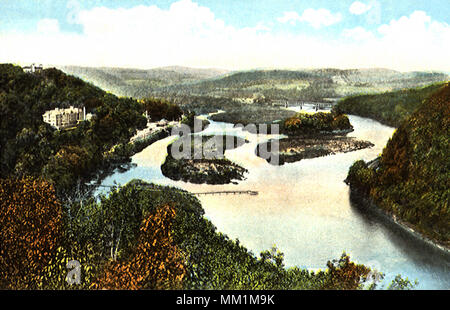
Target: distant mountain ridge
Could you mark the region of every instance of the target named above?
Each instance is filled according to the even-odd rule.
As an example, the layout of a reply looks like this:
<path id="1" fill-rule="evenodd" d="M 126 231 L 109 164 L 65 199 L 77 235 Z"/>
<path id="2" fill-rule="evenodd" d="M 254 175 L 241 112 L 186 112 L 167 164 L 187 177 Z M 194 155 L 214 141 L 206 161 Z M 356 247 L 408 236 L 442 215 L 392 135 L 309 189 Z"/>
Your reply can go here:
<path id="1" fill-rule="evenodd" d="M 100 67 L 62 66 L 55 66 L 59 69 L 68 74 L 74 75 L 94 84 L 103 89 L 120 96 L 134 97 L 138 98 L 147 96 L 146 89 L 153 89 L 178 84 L 190 83 L 223 75 L 231 71 L 220 69 L 208 69 L 192 68 L 177 66 L 173 66 L 150 69 L 118 68 Z"/>
<path id="2" fill-rule="evenodd" d="M 433 83 L 449 80 L 449 75 L 437 72 L 410 72 L 404 73 L 387 69 L 338 69 L 326 68 L 324 69 L 292 70 L 260 70 L 233 72 L 222 77 L 201 81 L 187 85 L 173 85 L 153 90 L 154 94 L 165 97 L 190 95 L 232 98 L 264 98 L 272 100 L 282 99 L 293 100 L 323 100 L 323 98 L 338 98 L 356 94 L 385 92 L 399 89 L 423 86 Z"/>
<path id="3" fill-rule="evenodd" d="M 341 69 L 329 68 L 296 70 L 276 69 L 264 69 L 244 71 L 230 71 L 219 69 L 201 69 L 175 66 L 150 69 L 104 68 L 95 68 L 71 66 L 61 66 L 60 69 L 69 74 L 75 75 L 119 96 L 126 96 L 140 98 L 151 96 L 171 98 L 191 96 L 200 96 L 220 98 L 251 98 L 317 100 L 334 97 L 343 97 L 356 94 L 385 92 L 399 89 L 423 86 L 431 83 L 449 80 L 448 74 L 437 72 L 401 72 L 389 69 L 380 68 L 366 69 Z"/>

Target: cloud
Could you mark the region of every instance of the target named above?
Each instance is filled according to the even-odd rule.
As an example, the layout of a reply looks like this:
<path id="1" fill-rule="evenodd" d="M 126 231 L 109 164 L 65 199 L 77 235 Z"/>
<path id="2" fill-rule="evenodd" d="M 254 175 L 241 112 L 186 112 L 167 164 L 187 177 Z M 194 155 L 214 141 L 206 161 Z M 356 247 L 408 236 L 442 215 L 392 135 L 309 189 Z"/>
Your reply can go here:
<path id="1" fill-rule="evenodd" d="M 450 60 L 448 56 L 450 52 L 450 27 L 447 23 L 435 21 L 423 11 L 415 11 L 408 16 L 404 16 L 396 20 L 391 20 L 390 23 L 379 26 L 377 30 L 377 35 L 373 34 L 373 37 L 369 39 L 372 35 L 362 28 L 354 29 L 351 31 L 343 32 L 343 35 L 358 37 L 359 34 L 363 39 L 367 34 L 367 39 L 363 44 L 359 43 L 355 43 L 352 48 L 355 62 L 371 64 L 378 66 L 394 68 L 400 70 L 434 70 L 447 71 L 450 67 Z"/>
<path id="2" fill-rule="evenodd" d="M 59 21 L 55 19 L 42 19 L 38 21 L 36 28 L 37 28 L 37 32 L 43 34 L 54 34 L 59 33 L 60 30 L 59 25 Z"/>
<path id="3" fill-rule="evenodd" d="M 382 25 L 378 28 L 378 32 L 386 37 L 392 37 L 399 38 L 401 37 L 410 39 L 416 41 L 419 37 L 423 39 L 426 37 L 435 35 L 437 31 L 445 31 L 446 26 L 449 27 L 445 23 L 441 23 L 437 22 L 431 20 L 431 17 L 427 15 L 425 11 L 415 11 L 408 17 L 404 16 L 397 20 L 393 20 L 388 24 Z"/>
<path id="4" fill-rule="evenodd" d="M 75 24 L 79 22 L 77 19 L 78 15 L 81 10 L 81 6 L 78 0 L 69 0 L 66 5 L 66 7 L 68 10 L 67 16 L 66 19 L 69 24 Z"/>
<path id="5" fill-rule="evenodd" d="M 245 28 L 234 27 L 219 18 L 208 8 L 187 0 L 181 0 L 164 10 L 154 5 L 112 9 L 101 7 L 80 11 L 75 18 L 83 32 L 78 34 L 62 31 L 57 20 L 47 19 L 41 20 L 34 31 L 27 33 L 15 31 L 0 31 L 0 61 L 20 64 L 37 63 L 60 65 L 73 65 L 146 68 L 174 65 L 179 65 L 195 67 L 214 67 L 238 70 L 266 67 L 288 68 L 321 67 L 353 68 L 358 67 L 385 67 L 401 70 L 439 70 L 450 71 L 449 47 L 450 37 L 450 28 L 448 24 L 436 21 L 422 11 L 417 11 L 381 26 L 373 32 L 361 27 L 345 29 L 340 36 L 325 40 L 320 35 L 295 32 L 278 32 L 261 23 Z M 298 22 L 306 14 L 292 20 Z M 286 24 L 292 19 L 286 17 Z"/>
<path id="6" fill-rule="evenodd" d="M 298 21 L 300 21 L 300 16 L 297 12 L 291 11 L 287 12 L 284 12 L 282 17 L 277 18 L 277 21 L 284 24 L 286 23 L 289 23 L 293 25 Z"/>
<path id="7" fill-rule="evenodd" d="M 296 12 L 292 11 L 284 12 L 283 16 L 277 19 L 280 23 L 289 23 L 293 25 L 297 22 L 306 22 L 314 28 L 318 29 L 324 26 L 329 26 L 339 22 L 342 20 L 342 16 L 340 13 L 332 14 L 329 10 L 325 9 L 314 9 L 310 8 L 305 10 L 304 11 L 301 16 Z"/>
<path id="8" fill-rule="evenodd" d="M 373 40 L 375 37 L 373 33 L 360 26 L 350 29 L 344 29 L 342 33 L 343 36 L 354 40 L 359 41 Z"/>
<path id="9" fill-rule="evenodd" d="M 371 9 L 372 7 L 373 6 L 369 4 L 365 4 L 359 1 L 354 1 L 349 8 L 350 13 L 354 14 L 355 15 L 360 15 L 365 13 Z"/>
<path id="10" fill-rule="evenodd" d="M 319 10 L 311 9 L 306 9 L 300 18 L 301 21 L 304 21 L 308 23 L 315 28 L 320 28 L 323 26 L 329 26 L 339 22 L 342 20 L 342 16 L 340 13 L 334 14 L 329 11 L 330 10 L 322 9 L 317 9 Z"/>

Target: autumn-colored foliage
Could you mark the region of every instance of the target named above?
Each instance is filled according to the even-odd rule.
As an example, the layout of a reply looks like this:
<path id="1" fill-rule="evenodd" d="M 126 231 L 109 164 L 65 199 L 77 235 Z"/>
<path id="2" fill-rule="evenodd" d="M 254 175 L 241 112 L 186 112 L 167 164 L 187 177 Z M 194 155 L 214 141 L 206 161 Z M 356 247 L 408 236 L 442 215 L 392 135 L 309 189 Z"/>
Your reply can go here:
<path id="1" fill-rule="evenodd" d="M 371 271 L 371 269 L 363 265 L 359 265 L 351 261 L 349 256 L 344 253 L 339 260 L 329 261 L 327 264 L 329 276 L 329 279 L 323 289 L 338 289 L 355 290 L 360 288 L 362 282 L 366 280 L 368 276 Z"/>
<path id="2" fill-rule="evenodd" d="M 23 179 L 0 179 L 0 288 L 7 289 L 32 289 L 38 287 L 41 280 L 43 270 L 54 254 L 59 244 L 62 232 L 62 213 L 61 206 L 56 197 L 53 187 L 47 182 L 43 180 L 25 178 Z"/>
<path id="3" fill-rule="evenodd" d="M 380 181 L 384 183 L 393 183 L 402 181 L 408 177 L 408 168 L 409 164 L 408 153 L 410 153 L 410 145 L 408 135 L 405 129 L 401 126 L 396 132 L 393 140 L 389 141 L 388 147 L 384 150 L 382 158 L 381 158 L 383 167 L 386 169 Z"/>
<path id="4" fill-rule="evenodd" d="M 144 219 L 140 229 L 140 235 L 138 239 L 136 247 L 128 260 L 124 261 L 111 261 L 106 264 L 104 272 L 92 286 L 92 288 L 99 289 L 170 289 L 181 288 L 182 280 L 185 274 L 185 268 L 183 264 L 183 256 L 177 247 L 173 244 L 172 231 L 172 226 L 175 215 L 175 209 L 171 206 L 166 205 L 157 209 L 155 213 L 150 215 Z"/>
<path id="5" fill-rule="evenodd" d="M 295 116 L 285 119 L 282 125 L 281 131 L 291 135 L 316 134 L 320 132 L 329 132 L 337 130 L 351 130 L 352 127 L 348 118 L 346 115 L 333 112 L 329 113 L 321 112 L 313 113 L 309 113 L 299 112 Z"/>
<path id="6" fill-rule="evenodd" d="M 376 202 L 383 209 L 411 225 L 414 229 L 435 240 L 445 245 L 450 246 L 450 212 L 449 203 L 450 140 L 450 83 L 445 83 L 419 106 L 400 126 L 388 142 L 380 158 L 370 165 L 358 161 L 350 168 L 347 180 L 353 186 L 359 190 L 370 194 L 370 198 Z"/>
<path id="7" fill-rule="evenodd" d="M 298 128 L 301 124 L 301 119 L 297 117 L 293 117 L 286 119 L 284 124 L 286 128 Z"/>

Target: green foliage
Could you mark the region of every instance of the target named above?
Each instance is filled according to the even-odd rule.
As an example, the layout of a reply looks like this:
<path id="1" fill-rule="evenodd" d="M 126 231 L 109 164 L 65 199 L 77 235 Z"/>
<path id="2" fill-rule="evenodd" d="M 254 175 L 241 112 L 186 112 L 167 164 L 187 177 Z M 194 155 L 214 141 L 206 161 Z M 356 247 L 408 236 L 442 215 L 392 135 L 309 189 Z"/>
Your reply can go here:
<path id="1" fill-rule="evenodd" d="M 425 87 L 410 89 L 404 89 L 380 94 L 360 95 L 351 96 L 339 101 L 334 110 L 343 113 L 351 114 L 371 118 L 390 126 L 397 127 L 415 111 L 425 99 L 429 97 L 443 86 L 442 82 Z"/>
<path id="2" fill-rule="evenodd" d="M 112 189 L 108 196 L 102 196 L 98 199 L 80 197 L 64 205 L 62 235 L 50 255 L 41 265 L 38 271 L 39 276 L 33 283 L 35 288 L 46 289 L 89 289 L 106 287 L 113 288 L 150 288 L 161 287 L 168 288 L 181 287 L 185 289 L 361 289 L 370 269 L 352 262 L 345 252 L 340 259 L 327 262 L 327 270 L 314 273 L 297 267 L 286 268 L 284 264 L 284 255 L 275 246 L 261 253 L 259 258 L 249 251 L 236 240 L 231 240 L 225 235 L 217 231 L 216 227 L 204 217 L 204 212 L 197 198 L 188 192 L 174 188 L 152 184 L 137 180 L 134 180 L 119 189 Z M 81 266 L 81 284 L 68 285 L 66 278 L 68 274 L 67 263 L 72 260 L 77 260 Z M 28 247 L 18 247 L 13 243 L 9 243 L 21 251 L 28 251 Z M 160 269 L 160 263 L 164 263 L 167 268 Z M 27 269 L 21 269 L 22 274 L 27 275 Z M 170 223 L 163 220 L 170 219 Z"/>
<path id="3" fill-rule="evenodd" d="M 123 68 L 93 68 L 69 66 L 62 68 L 66 72 L 77 75 L 92 81 L 97 85 L 120 96 L 130 96 L 134 98 L 143 98 L 151 96 L 170 99 L 175 103 L 188 106 L 189 111 L 195 109 L 197 113 L 214 112 L 210 108 L 226 110 L 239 102 L 232 98 L 244 98 L 253 99 L 257 105 L 268 103 L 272 100 L 287 98 L 292 100 L 320 101 L 324 98 L 334 98 L 364 92 L 377 92 L 418 86 L 447 79 L 447 75 L 434 72 L 413 72 L 403 73 L 390 70 L 376 69 L 357 69 L 343 70 L 337 69 L 293 70 L 256 70 L 241 72 L 227 72 L 222 70 L 208 69 L 196 69 L 179 67 L 161 68 L 146 70 Z"/>
<path id="4" fill-rule="evenodd" d="M 172 231 L 172 226 L 176 211 L 172 206 L 167 205 L 157 209 L 155 213 L 145 218 L 142 223 L 139 234 L 139 238 L 129 258 L 124 260 L 113 260 L 108 262 L 104 270 L 95 281 L 91 287 L 97 289 L 174 289 L 181 288 L 182 282 L 186 272 L 184 265 L 184 259 L 183 255 L 173 242 Z"/>
<path id="5" fill-rule="evenodd" d="M 205 119 L 201 119 L 197 117 L 195 112 L 194 111 L 190 111 L 183 116 L 181 120 L 181 124 L 189 126 L 192 132 L 196 130 L 198 132 L 203 130 L 209 125 L 209 121 Z"/>
<path id="6" fill-rule="evenodd" d="M 118 98 L 72 76 L 68 76 L 56 69 L 46 69 L 36 74 L 25 73 L 20 67 L 8 64 L 0 64 L 0 177 L 29 175 L 36 176 L 43 175 L 54 184 L 59 194 L 62 190 L 70 190 L 78 179 L 86 179 L 100 168 L 108 169 L 109 163 L 103 155 L 115 145 L 127 142 L 137 130 L 143 128 L 147 122 L 142 115 L 144 107 L 136 101 L 128 98 Z M 43 121 L 42 114 L 46 111 L 57 107 L 61 108 L 70 106 L 86 108 L 95 115 L 91 121 L 83 122 L 73 129 L 57 131 Z"/>
<path id="7" fill-rule="evenodd" d="M 242 180 L 247 170 L 225 158 L 224 155 L 225 150 L 238 147 L 247 142 L 243 139 L 238 137 L 222 135 L 210 136 L 196 136 L 191 135 L 181 138 L 174 143 L 183 142 L 180 145 L 180 153 L 186 145 L 189 149 L 189 158 L 173 158 L 171 149 L 175 146 L 173 143 L 168 145 L 167 150 L 168 155 L 165 160 L 161 168 L 163 174 L 173 180 L 182 180 L 186 182 L 196 183 L 219 184 L 226 184 L 236 180 Z"/>
<path id="8" fill-rule="evenodd" d="M 85 289 L 89 289 L 91 284 L 102 270 L 104 262 L 102 262 L 101 257 L 93 249 L 92 244 L 88 243 L 82 248 L 76 243 L 72 243 L 58 248 L 54 257 L 43 270 L 43 274 L 42 281 L 39 286 L 40 289 L 52 290 Z M 80 284 L 69 285 L 66 278 L 69 271 L 67 267 L 69 262 L 75 260 L 80 263 L 81 275 Z"/>
<path id="9" fill-rule="evenodd" d="M 337 130 L 346 130 L 352 128 L 349 119 L 346 115 L 341 114 L 337 114 L 334 118 L 331 125 L 331 128 L 333 128 Z"/>
<path id="10" fill-rule="evenodd" d="M 356 264 L 350 261 L 350 257 L 345 253 L 343 253 L 340 259 L 327 262 L 327 266 L 328 268 L 327 272 L 329 276 L 326 282 L 325 287 L 327 289 L 354 289 L 362 288 L 362 282 L 366 281 L 370 273 L 371 269 L 365 266 L 360 264 Z"/>
<path id="11" fill-rule="evenodd" d="M 173 188 L 160 186 L 135 180 L 118 190 L 113 190 L 108 198 L 103 197 L 100 203 L 93 202 L 78 211 L 78 218 L 82 218 L 82 225 L 77 225 L 75 236 L 82 236 L 83 240 L 96 240 L 95 248 L 102 252 L 103 259 L 110 259 L 111 230 L 123 232 L 122 242 L 116 248 L 119 260 L 129 259 L 138 234 L 138 223 L 164 205 L 169 204 L 174 206 L 176 215 L 173 227 L 173 241 L 175 246 L 183 252 L 186 275 L 183 279 L 183 288 L 188 289 L 302 289 L 347 288 L 359 288 L 359 272 L 366 269 L 349 261 L 348 255 L 343 256 L 340 267 L 335 266 L 330 270 L 314 273 L 297 268 L 285 269 L 283 259 L 284 255 L 274 247 L 261 253 L 260 258 L 256 257 L 237 241 L 230 240 L 226 235 L 219 233 L 214 225 L 203 216 L 204 212 L 197 198 L 187 192 Z M 344 273 L 341 270 L 352 271 L 351 276 L 336 276 Z"/>
<path id="12" fill-rule="evenodd" d="M 301 112 L 296 114 L 296 115 L 285 120 L 282 124 L 281 132 L 286 133 L 290 135 L 302 135 L 315 134 L 323 132 L 330 132 L 340 130 L 350 130 L 353 128 L 351 125 L 347 116 L 342 114 L 330 113 L 323 112 L 311 113 L 305 113 Z"/>
<path id="13" fill-rule="evenodd" d="M 271 107 L 255 105 L 248 105 L 243 106 L 237 106 L 230 108 L 226 108 L 226 112 L 215 114 L 210 117 L 214 121 L 226 122 L 236 124 L 240 124 L 245 126 L 251 124 L 271 124 L 277 121 L 291 117 L 296 115 L 296 112 L 280 108 Z"/>
<path id="14" fill-rule="evenodd" d="M 384 209 L 411 224 L 418 230 L 427 236 L 449 246 L 450 240 L 450 211 L 448 202 L 450 201 L 450 140 L 450 85 L 447 83 L 428 99 L 407 119 L 400 126 L 388 143 L 382 154 L 378 167 L 369 168 L 365 163 L 358 161 L 351 167 L 347 179 L 351 186 L 362 189 Z"/>
<path id="15" fill-rule="evenodd" d="M 257 105 L 265 104 L 274 100 L 287 99 L 295 101 L 321 101 L 325 98 L 337 98 L 343 96 L 365 92 L 377 92 L 408 87 L 415 87 L 429 83 L 442 81 L 448 78 L 445 74 L 426 72 L 402 73 L 389 70 L 351 70 L 329 69 L 319 69 L 315 70 L 301 70 L 297 71 L 285 70 L 257 70 L 231 73 L 225 76 L 186 84 L 177 84 L 159 88 L 155 87 L 149 88 L 148 92 L 155 96 L 183 100 L 187 97 L 194 97 L 226 98 L 230 100 L 237 98 L 253 99 Z"/>
<path id="16" fill-rule="evenodd" d="M 373 185 L 376 180 L 376 175 L 374 170 L 367 167 L 367 164 L 362 160 L 358 160 L 350 167 L 346 181 L 347 183 L 351 183 L 353 187 L 354 186 L 368 194 L 372 185 Z"/>
<path id="17" fill-rule="evenodd" d="M 163 99 L 150 98 L 146 98 L 142 100 L 143 107 L 148 113 L 152 121 L 158 121 L 162 119 L 165 119 L 169 121 L 179 120 L 183 114 L 183 113 L 179 106 L 175 104 L 169 102 Z"/>
<path id="18" fill-rule="evenodd" d="M 150 69 L 146 70 L 144 69 L 93 67 L 62 66 L 61 69 L 69 74 L 83 77 L 104 89 L 120 96 L 139 98 L 144 98 L 152 95 L 154 90 L 176 84 L 183 84 L 196 82 L 202 79 L 215 77 L 226 72 L 222 70 L 208 69 L 197 69 L 181 67 L 171 67 Z"/>
<path id="19" fill-rule="evenodd" d="M 411 282 L 408 278 L 404 279 L 400 276 L 402 275 L 397 275 L 395 278 L 390 284 L 387 289 L 390 290 L 409 290 L 413 289 L 418 285 L 418 281 L 416 280 L 413 282 Z"/>

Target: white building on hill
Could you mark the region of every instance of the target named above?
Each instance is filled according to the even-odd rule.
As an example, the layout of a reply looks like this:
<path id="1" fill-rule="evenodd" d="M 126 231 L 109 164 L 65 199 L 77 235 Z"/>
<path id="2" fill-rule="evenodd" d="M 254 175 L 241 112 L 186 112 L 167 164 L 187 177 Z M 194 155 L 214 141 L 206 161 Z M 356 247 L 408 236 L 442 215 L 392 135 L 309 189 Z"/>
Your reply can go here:
<path id="1" fill-rule="evenodd" d="M 85 107 L 81 108 L 76 108 L 70 105 L 70 108 L 63 109 L 57 108 L 53 110 L 46 111 L 43 115 L 43 121 L 49 124 L 59 130 L 64 128 L 76 126 L 80 122 L 85 120 L 89 120 L 92 116 L 90 113 L 86 114 Z"/>
<path id="2" fill-rule="evenodd" d="M 43 68 L 42 64 L 38 65 L 35 65 L 34 63 L 30 65 L 32 66 L 27 66 L 23 67 L 24 72 L 31 73 L 40 73 L 43 69 Z"/>

